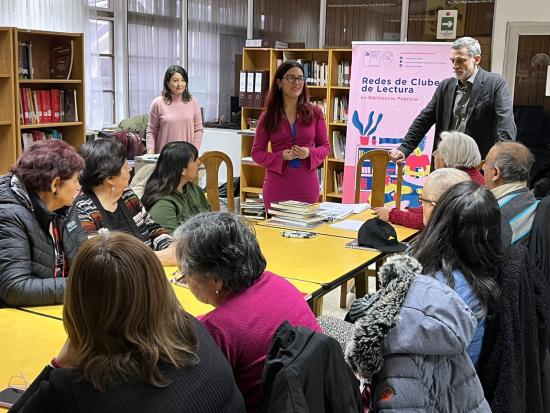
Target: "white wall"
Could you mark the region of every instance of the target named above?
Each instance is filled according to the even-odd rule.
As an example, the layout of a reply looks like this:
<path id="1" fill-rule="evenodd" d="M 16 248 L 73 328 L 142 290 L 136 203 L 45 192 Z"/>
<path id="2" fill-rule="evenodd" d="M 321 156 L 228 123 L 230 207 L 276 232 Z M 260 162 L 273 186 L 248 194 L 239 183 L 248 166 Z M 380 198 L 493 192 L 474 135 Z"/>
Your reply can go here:
<path id="1" fill-rule="evenodd" d="M 240 176 L 241 143 L 241 136 L 234 130 L 210 128 L 205 128 L 204 130 L 203 139 L 200 150 L 200 154 L 209 151 L 219 151 L 223 152 L 229 156 L 233 164 L 233 171 L 234 177 Z M 220 165 L 219 182 L 224 183 L 227 179 L 225 164 Z"/>
<path id="2" fill-rule="evenodd" d="M 506 27 L 508 22 L 524 22 L 528 21 L 539 22 L 550 22 L 550 0 L 495 0 L 495 10 L 493 32 L 491 71 L 502 74 L 504 63 L 504 59 L 506 32 Z"/>

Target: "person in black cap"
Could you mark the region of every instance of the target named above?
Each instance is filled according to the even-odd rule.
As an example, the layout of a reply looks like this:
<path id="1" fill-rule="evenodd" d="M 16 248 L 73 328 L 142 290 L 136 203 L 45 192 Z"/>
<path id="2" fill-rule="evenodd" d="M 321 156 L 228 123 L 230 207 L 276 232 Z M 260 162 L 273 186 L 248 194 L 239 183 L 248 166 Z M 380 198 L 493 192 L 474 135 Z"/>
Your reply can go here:
<path id="1" fill-rule="evenodd" d="M 496 310 L 499 298 L 499 286 L 496 280 L 503 257 L 501 250 L 501 231 L 499 206 L 496 199 L 490 190 L 472 181 L 465 181 L 453 186 L 440 197 L 425 228 L 414 241 L 409 252 L 419 261 L 423 268 L 423 273 L 434 277 L 455 290 L 476 316 L 478 322 L 477 329 L 467 350 L 475 366 L 480 354 L 484 335 L 486 318 Z"/>

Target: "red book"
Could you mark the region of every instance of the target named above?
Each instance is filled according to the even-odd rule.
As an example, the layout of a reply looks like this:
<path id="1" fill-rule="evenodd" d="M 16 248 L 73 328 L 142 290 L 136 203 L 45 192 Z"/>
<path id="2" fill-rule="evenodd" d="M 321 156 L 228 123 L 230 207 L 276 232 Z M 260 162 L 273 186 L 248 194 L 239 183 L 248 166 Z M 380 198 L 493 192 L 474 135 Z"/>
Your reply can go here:
<path id="1" fill-rule="evenodd" d="M 44 120 L 45 123 L 49 123 L 52 122 L 51 109 L 50 94 L 48 90 L 40 90 L 41 99 L 43 116 Z"/>
<path id="2" fill-rule="evenodd" d="M 44 115 L 45 113 L 44 109 L 44 105 L 42 101 L 41 90 L 33 90 L 32 92 L 34 101 L 35 103 L 35 112 L 37 115 L 38 119 L 38 123 L 45 123 L 45 119 Z"/>
<path id="3" fill-rule="evenodd" d="M 30 124 L 29 109 L 29 105 L 27 95 L 26 88 L 20 88 L 20 92 L 23 110 L 23 124 Z"/>
<path id="4" fill-rule="evenodd" d="M 59 89 L 51 89 L 50 92 L 51 115 L 51 122 L 61 122 L 60 113 L 60 93 Z"/>

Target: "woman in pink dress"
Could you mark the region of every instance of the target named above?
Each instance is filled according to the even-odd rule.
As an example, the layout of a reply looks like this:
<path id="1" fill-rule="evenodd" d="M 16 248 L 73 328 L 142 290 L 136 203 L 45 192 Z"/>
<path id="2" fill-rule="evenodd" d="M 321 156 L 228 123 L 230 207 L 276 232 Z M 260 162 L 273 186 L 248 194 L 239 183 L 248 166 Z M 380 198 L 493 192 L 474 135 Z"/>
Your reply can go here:
<path id="1" fill-rule="evenodd" d="M 323 162 L 329 152 L 329 146 L 324 116 L 320 108 L 309 103 L 303 68 L 301 64 L 295 61 L 285 61 L 277 70 L 266 101 L 266 109 L 260 116 L 251 153 L 253 160 L 267 169 L 263 189 L 263 198 L 267 210 L 272 202 L 292 200 L 314 203 L 318 201 L 319 193 L 319 184 L 317 169 Z M 271 143 L 271 152 L 268 151 L 268 143 Z"/>

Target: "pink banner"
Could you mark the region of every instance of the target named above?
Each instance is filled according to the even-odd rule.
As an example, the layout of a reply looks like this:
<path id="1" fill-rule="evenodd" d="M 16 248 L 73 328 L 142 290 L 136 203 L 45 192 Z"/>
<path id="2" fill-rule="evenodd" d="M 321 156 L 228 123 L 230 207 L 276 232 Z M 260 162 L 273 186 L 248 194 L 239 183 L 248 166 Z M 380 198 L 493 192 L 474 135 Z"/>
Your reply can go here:
<path id="1" fill-rule="evenodd" d="M 411 123 L 430 100 L 441 80 L 452 76 L 452 69 L 449 60 L 451 43 L 373 42 L 353 42 L 348 116 L 343 189 L 343 203 L 354 203 L 356 162 L 362 154 L 372 149 L 391 149 L 399 146 Z M 432 127 L 419 146 L 407 159 L 404 169 L 404 178 L 402 192 L 402 207 L 418 205 L 418 191 L 422 187 L 425 177 L 429 174 L 434 135 L 434 128 Z M 372 177 L 370 162 L 366 162 L 362 165 L 361 184 L 361 202 L 369 202 Z M 395 192 L 396 166 L 389 163 L 386 180 L 386 204 L 392 205 Z"/>

